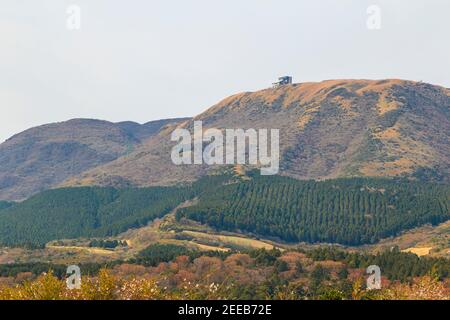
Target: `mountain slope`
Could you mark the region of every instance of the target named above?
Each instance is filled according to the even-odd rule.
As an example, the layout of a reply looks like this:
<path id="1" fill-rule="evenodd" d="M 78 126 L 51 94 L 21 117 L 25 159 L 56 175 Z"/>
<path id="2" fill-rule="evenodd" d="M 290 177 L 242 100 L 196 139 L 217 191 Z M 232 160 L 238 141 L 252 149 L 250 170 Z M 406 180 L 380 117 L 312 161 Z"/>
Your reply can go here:
<path id="1" fill-rule="evenodd" d="M 117 124 L 105 121 L 86 119 L 74 119 L 64 122 L 49 124 L 33 128 L 25 131 L 12 137 L 0 145 L 0 199 L 7 200 L 20 200 L 43 190 L 53 187 L 71 176 L 77 175 L 87 170 L 114 160 L 130 152 L 144 140 L 158 132 L 162 126 L 179 120 L 162 120 L 141 125 L 133 122 L 123 122 Z"/>
<path id="2" fill-rule="evenodd" d="M 261 177 L 257 171 L 253 171 L 245 178 L 239 178 L 233 175 L 217 175 L 205 177 L 190 185 L 169 187 L 132 188 L 88 187 L 54 189 L 43 192 L 22 202 L 0 210 L 0 245 L 22 245 L 27 244 L 42 245 L 49 241 L 69 238 L 114 236 L 129 229 L 144 226 L 150 221 L 164 216 L 178 206 L 175 216 L 179 219 L 188 218 L 208 225 L 217 230 L 244 231 L 264 237 L 273 237 L 289 242 L 328 242 L 355 245 L 376 242 L 381 239 L 427 223 L 436 224 L 450 219 L 450 187 L 445 184 L 413 182 L 403 179 L 387 179 L 357 178 L 322 181 L 301 181 L 286 177 Z"/>
<path id="3" fill-rule="evenodd" d="M 187 192 L 179 188 L 162 187 L 131 189 L 123 189 L 119 190 L 112 188 L 84 187 L 86 188 L 74 188 L 47 190 L 24 201 L 14 206 L 0 210 L 0 243 L 4 245 L 29 244 L 42 245 L 51 240 L 69 238 L 75 238 L 83 236 L 107 236 L 125 231 L 130 228 L 143 225 L 148 221 L 166 214 L 184 200 Z"/>
<path id="4" fill-rule="evenodd" d="M 266 177 L 252 171 L 252 179 L 239 183 L 227 184 L 216 189 L 207 190 L 200 195 L 197 204 L 177 211 L 177 218 L 186 217 L 211 226 L 218 230 L 245 231 L 265 237 L 273 237 L 290 242 L 314 242 L 337 243 L 348 245 L 359 245 L 367 243 L 374 243 L 383 238 L 395 235 L 402 231 L 428 223 L 435 225 L 450 219 L 450 187 L 445 185 L 409 181 L 402 179 L 358 178 L 329 180 L 325 181 L 301 181 L 285 177 Z"/>
<path id="5" fill-rule="evenodd" d="M 192 129 L 194 120 L 202 120 L 204 128 L 256 128 L 280 129 L 281 161 L 281 174 L 302 179 L 317 179 L 356 176 L 414 176 L 428 180 L 448 180 L 450 169 L 450 90 L 439 86 L 402 80 L 331 80 L 318 83 L 302 83 L 254 92 L 246 92 L 229 97 L 193 119 L 182 122 L 177 127 Z M 169 126 L 143 144 L 133 152 L 112 162 L 89 171 L 64 183 L 64 185 L 109 185 L 112 177 L 119 175 L 123 184 L 144 185 L 172 184 L 177 182 L 193 180 L 216 168 L 212 166 L 192 165 L 174 166 L 170 158 L 171 150 L 175 143 L 170 141 L 170 135 L 177 126 Z"/>

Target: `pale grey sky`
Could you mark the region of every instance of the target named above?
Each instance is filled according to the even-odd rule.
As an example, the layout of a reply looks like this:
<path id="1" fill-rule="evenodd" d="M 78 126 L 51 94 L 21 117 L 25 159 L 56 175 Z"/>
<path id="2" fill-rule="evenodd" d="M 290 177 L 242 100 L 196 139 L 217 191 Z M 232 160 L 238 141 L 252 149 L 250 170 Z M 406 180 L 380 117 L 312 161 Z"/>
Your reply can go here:
<path id="1" fill-rule="evenodd" d="M 31 126 L 78 117 L 103 119 L 112 121 L 133 120 L 141 123 L 160 118 L 195 115 L 227 96 L 239 92 L 263 89 L 280 75 L 292 75 L 295 82 L 315 81 L 340 78 L 365 78 L 369 79 L 398 78 L 423 81 L 450 87 L 450 1 L 445 0 L 160 0 L 0 0 L 0 141 Z M 66 27 L 67 7 L 73 3 L 81 8 L 81 30 L 71 31 Z M 365 24 L 369 16 L 366 11 L 370 5 L 378 5 L 381 10 L 381 30 L 369 30 Z"/>

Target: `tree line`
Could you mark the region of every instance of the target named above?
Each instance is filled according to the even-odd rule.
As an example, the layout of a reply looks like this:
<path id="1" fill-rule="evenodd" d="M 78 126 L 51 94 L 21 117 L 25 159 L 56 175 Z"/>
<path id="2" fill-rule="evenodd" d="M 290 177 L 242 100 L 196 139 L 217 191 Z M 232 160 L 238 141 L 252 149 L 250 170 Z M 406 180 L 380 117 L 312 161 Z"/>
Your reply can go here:
<path id="1" fill-rule="evenodd" d="M 435 225 L 450 219 L 450 186 L 441 184 L 429 184 L 404 180 L 375 179 L 367 178 L 342 179 L 322 181 L 300 181 L 284 177 L 264 177 L 254 176 L 251 181 L 223 185 L 201 195 L 198 204 L 177 211 L 177 219 L 187 218 L 207 224 L 220 230 L 241 231 L 268 237 L 274 237 L 289 242 L 298 242 L 305 241 L 311 243 L 322 242 L 355 245 L 374 243 L 383 238 L 394 236 L 402 231 L 429 223 Z"/>

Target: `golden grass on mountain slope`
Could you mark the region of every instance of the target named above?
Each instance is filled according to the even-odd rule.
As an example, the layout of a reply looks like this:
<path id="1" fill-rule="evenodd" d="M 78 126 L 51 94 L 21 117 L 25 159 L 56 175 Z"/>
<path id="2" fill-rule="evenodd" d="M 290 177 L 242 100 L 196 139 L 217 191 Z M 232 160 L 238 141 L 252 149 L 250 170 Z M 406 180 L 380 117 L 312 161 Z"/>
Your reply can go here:
<path id="1" fill-rule="evenodd" d="M 401 108 L 402 104 L 396 101 L 392 100 L 393 99 L 389 97 L 390 92 L 384 92 L 380 94 L 377 106 L 378 112 L 382 115 L 391 111 L 393 111 L 399 108 Z"/>
<path id="2" fill-rule="evenodd" d="M 245 247 L 249 248 L 260 249 L 264 248 L 265 249 L 270 250 L 274 248 L 279 248 L 274 245 L 258 240 L 244 237 L 224 235 L 218 234 L 212 234 L 194 231 L 187 230 L 182 232 L 182 233 L 193 237 L 199 239 L 203 239 L 217 241 L 221 243 L 226 246 L 227 245 Z"/>
<path id="3" fill-rule="evenodd" d="M 400 133 L 396 124 L 395 126 L 387 128 L 374 134 L 375 136 L 376 137 L 382 140 L 398 140 L 400 137 Z"/>
<path id="4" fill-rule="evenodd" d="M 368 246 L 362 246 L 371 248 L 370 250 L 374 252 L 378 252 L 397 246 L 402 250 L 414 253 L 418 255 L 427 255 L 435 257 L 443 257 L 450 258 L 450 220 L 437 226 L 428 225 L 420 227 L 407 231 L 396 237 L 385 239 L 374 245 Z"/>
<path id="5" fill-rule="evenodd" d="M 413 247 L 411 248 L 407 248 L 409 249 L 402 250 L 402 252 L 406 252 L 413 253 L 420 257 L 423 256 L 429 255 L 430 251 L 434 248 L 432 247 Z"/>
<path id="6" fill-rule="evenodd" d="M 385 101 L 388 93 L 383 91 L 389 90 L 393 85 L 402 85 L 406 83 L 414 83 L 406 81 L 394 79 L 377 81 L 371 80 L 351 80 L 341 79 L 339 80 L 327 80 L 319 82 L 309 82 L 284 86 L 276 88 L 270 88 L 254 92 L 246 92 L 233 95 L 224 99 L 201 115 L 205 116 L 213 114 L 223 108 L 231 107 L 231 110 L 238 110 L 245 107 L 246 104 L 253 101 L 258 101 L 266 105 L 271 105 L 277 102 L 281 102 L 281 107 L 286 108 L 293 105 L 298 106 L 306 105 L 315 102 L 319 103 L 325 100 L 331 91 L 342 88 L 361 96 L 368 92 L 380 93 L 383 97 L 381 101 Z M 342 101 L 342 108 L 351 108 L 351 103 L 347 100 L 337 97 L 337 102 Z"/>
<path id="7" fill-rule="evenodd" d="M 85 251 L 91 254 L 100 255 L 118 255 L 113 250 L 109 250 L 100 248 L 91 247 L 71 246 L 67 246 L 47 245 L 49 246 L 45 246 L 50 250 L 61 251 L 65 251 L 67 252 L 72 251 L 76 251 L 80 252 Z"/>
<path id="8" fill-rule="evenodd" d="M 412 173 L 414 168 L 417 167 L 417 163 L 413 160 L 405 158 L 401 158 L 393 161 L 383 162 L 370 162 L 363 165 L 360 169 L 360 171 L 363 175 L 375 177 L 390 176 L 396 176 L 409 173 Z"/>
<path id="9" fill-rule="evenodd" d="M 300 130 L 304 130 L 307 124 L 311 121 L 312 117 L 313 116 L 309 113 L 306 113 L 300 117 L 298 121 L 298 126 Z"/>
<path id="10" fill-rule="evenodd" d="M 122 240 L 126 239 L 130 244 L 130 251 L 137 252 L 154 243 L 169 243 L 186 246 L 203 251 L 228 251 L 234 247 L 251 248 L 262 248 L 271 249 L 278 246 L 269 242 L 253 239 L 235 234 L 223 234 L 215 232 L 206 226 L 202 225 L 193 221 L 176 222 L 174 212 L 161 219 L 157 220 L 145 227 L 130 230 L 118 236 Z M 189 205 L 189 201 L 183 205 L 185 206 Z M 180 240 L 186 238 L 185 240 Z"/>
<path id="11" fill-rule="evenodd" d="M 400 79 L 386 79 L 384 80 L 361 80 L 360 82 L 366 84 L 355 91 L 357 92 L 357 93 L 362 95 L 363 94 L 369 92 L 382 93 L 396 85 L 401 86 L 409 85 L 413 85 L 417 83 L 413 81 L 404 80 Z"/>
<path id="12" fill-rule="evenodd" d="M 349 176 L 394 176 L 413 173 L 421 168 L 442 168 L 450 157 L 449 141 L 450 121 L 444 109 L 450 105 L 446 89 L 437 86 L 394 79 L 390 80 L 331 80 L 315 83 L 302 83 L 234 95 L 223 100 L 193 119 L 203 121 L 204 128 L 241 128 L 246 129 L 275 128 L 280 130 L 280 154 L 281 174 L 301 179 L 319 179 Z M 170 136 L 174 126 L 147 140 L 132 153 L 102 166 L 92 169 L 65 183 L 64 186 L 79 185 L 115 185 L 120 181 L 137 186 L 167 185 L 193 181 L 217 168 L 213 166 L 199 165 L 176 166 L 172 162 L 170 156 L 175 142 L 171 142 Z M 193 124 L 190 119 L 179 126 L 192 130 Z"/>

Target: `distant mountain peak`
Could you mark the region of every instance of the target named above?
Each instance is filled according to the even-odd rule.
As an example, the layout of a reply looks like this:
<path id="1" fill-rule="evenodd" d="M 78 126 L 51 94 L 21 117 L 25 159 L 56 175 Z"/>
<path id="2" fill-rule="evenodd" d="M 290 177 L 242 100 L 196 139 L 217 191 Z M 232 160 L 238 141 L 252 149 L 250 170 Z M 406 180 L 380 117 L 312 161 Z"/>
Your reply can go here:
<path id="1" fill-rule="evenodd" d="M 61 122 L 47 124 L 32 128 L 15 135 L 0 145 L 0 199 L 7 200 L 20 200 L 40 191 L 54 187 L 69 177 L 80 174 L 87 170 L 114 160 L 129 153 L 146 139 L 154 135 L 165 125 L 180 121 L 176 119 L 160 120 L 143 124 L 128 122 L 114 123 L 102 120 L 77 118 Z"/>

